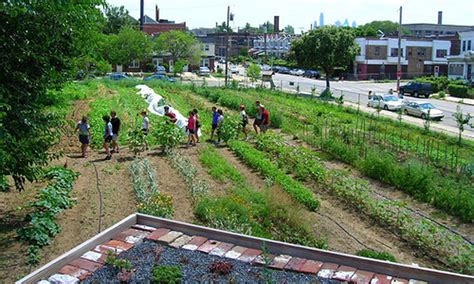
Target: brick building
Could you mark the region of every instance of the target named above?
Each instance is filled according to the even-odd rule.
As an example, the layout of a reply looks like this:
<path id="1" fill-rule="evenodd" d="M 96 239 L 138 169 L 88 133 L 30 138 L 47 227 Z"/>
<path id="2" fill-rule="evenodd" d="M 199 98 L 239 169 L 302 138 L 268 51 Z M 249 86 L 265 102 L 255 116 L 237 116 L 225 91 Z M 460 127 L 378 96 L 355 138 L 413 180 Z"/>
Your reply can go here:
<path id="1" fill-rule="evenodd" d="M 176 22 L 160 18 L 160 11 L 158 7 L 159 6 L 155 6 L 155 20 L 145 15 L 144 18 L 143 32 L 144 32 L 151 35 L 158 35 L 161 33 L 173 30 L 177 30 L 186 31 L 186 22 L 178 23 L 174 23 Z"/>
<path id="2" fill-rule="evenodd" d="M 254 46 L 254 40 L 259 36 L 244 32 L 238 32 L 236 33 L 229 33 L 229 56 L 238 56 L 243 48 L 244 49 L 248 50 Z M 226 56 L 226 46 L 225 41 L 226 37 L 226 33 L 212 33 L 207 35 L 210 41 L 215 43 L 215 55 L 222 58 Z"/>

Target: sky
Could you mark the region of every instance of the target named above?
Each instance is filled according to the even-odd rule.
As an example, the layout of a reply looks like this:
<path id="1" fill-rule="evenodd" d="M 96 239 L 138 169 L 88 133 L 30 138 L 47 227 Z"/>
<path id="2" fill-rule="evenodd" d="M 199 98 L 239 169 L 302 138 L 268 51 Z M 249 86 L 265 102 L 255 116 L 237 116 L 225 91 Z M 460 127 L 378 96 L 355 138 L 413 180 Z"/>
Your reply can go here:
<path id="1" fill-rule="evenodd" d="M 387 20 L 398 21 L 399 15 L 398 11 L 400 6 L 403 6 L 403 23 L 437 23 L 438 11 L 443 11 L 443 24 L 474 25 L 474 1 L 470 0 L 361 0 L 355 1 L 329 0 L 229 0 L 177 0 L 171 1 L 145 0 L 145 14 L 155 19 L 155 4 L 160 7 L 160 18 L 182 22 L 186 22 L 188 28 L 207 27 L 214 27 L 216 22 L 220 23 L 226 19 L 227 8 L 230 4 L 231 11 L 235 16 L 234 22 L 230 22 L 233 28 L 242 27 L 248 22 L 255 27 L 267 20 L 273 22 L 273 15 L 280 15 L 280 28 L 291 24 L 297 32 L 309 30 L 311 24 L 316 20 L 319 24 L 319 15 L 323 11 L 325 24 L 333 24 L 338 20 L 342 22 L 347 18 L 350 22 L 355 21 L 359 25 L 375 20 Z M 106 0 L 110 4 L 116 6 L 125 6 L 133 17 L 138 18 L 140 9 L 140 0 Z"/>

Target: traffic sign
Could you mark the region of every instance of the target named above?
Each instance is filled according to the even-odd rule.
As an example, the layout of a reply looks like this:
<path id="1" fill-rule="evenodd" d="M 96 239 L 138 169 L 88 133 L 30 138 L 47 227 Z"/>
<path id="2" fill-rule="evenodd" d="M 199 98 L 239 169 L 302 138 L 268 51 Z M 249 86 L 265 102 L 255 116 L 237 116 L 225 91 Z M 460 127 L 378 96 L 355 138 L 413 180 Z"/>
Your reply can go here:
<path id="1" fill-rule="evenodd" d="M 397 71 L 397 77 L 401 78 L 402 74 L 402 71 Z"/>

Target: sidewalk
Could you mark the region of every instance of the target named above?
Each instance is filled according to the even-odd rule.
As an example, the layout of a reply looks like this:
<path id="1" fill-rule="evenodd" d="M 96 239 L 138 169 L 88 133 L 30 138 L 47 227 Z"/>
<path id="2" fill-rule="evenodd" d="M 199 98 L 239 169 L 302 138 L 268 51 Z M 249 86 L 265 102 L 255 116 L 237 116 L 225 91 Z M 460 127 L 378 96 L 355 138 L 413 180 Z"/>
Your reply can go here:
<path id="1" fill-rule="evenodd" d="M 440 100 L 444 100 L 457 103 L 463 104 L 470 105 L 474 106 L 474 99 L 464 98 L 459 98 L 450 96 L 446 96 L 444 99 L 440 99 Z"/>

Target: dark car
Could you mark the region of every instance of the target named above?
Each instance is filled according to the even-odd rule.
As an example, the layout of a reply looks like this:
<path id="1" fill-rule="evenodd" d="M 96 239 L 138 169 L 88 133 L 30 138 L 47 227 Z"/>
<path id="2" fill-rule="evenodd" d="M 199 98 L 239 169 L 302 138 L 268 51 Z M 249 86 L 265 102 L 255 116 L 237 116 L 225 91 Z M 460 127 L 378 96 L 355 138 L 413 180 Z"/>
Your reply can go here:
<path id="1" fill-rule="evenodd" d="M 110 75 L 110 79 L 115 80 L 119 80 L 126 79 L 130 78 L 126 75 L 121 73 L 114 73 Z"/>
<path id="2" fill-rule="evenodd" d="M 306 70 L 304 74 L 303 75 L 304 77 L 311 78 L 319 79 L 320 77 L 320 73 L 318 71 L 312 70 Z"/>
<path id="3" fill-rule="evenodd" d="M 409 94 L 416 97 L 425 96 L 427 99 L 433 92 L 431 83 L 410 82 L 409 83 L 405 85 L 400 87 L 400 95 Z"/>
<path id="4" fill-rule="evenodd" d="M 278 71 L 283 67 L 280 66 L 272 66 L 272 71 L 276 73 L 280 72 Z"/>
<path id="5" fill-rule="evenodd" d="M 290 74 L 290 70 L 291 71 L 289 68 L 285 67 L 281 67 L 278 72 L 278 73 L 283 74 Z"/>
<path id="6" fill-rule="evenodd" d="M 146 81 L 153 80 L 164 80 L 170 82 L 175 82 L 176 80 L 165 75 L 161 74 L 155 74 L 143 79 Z"/>

